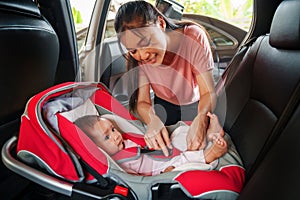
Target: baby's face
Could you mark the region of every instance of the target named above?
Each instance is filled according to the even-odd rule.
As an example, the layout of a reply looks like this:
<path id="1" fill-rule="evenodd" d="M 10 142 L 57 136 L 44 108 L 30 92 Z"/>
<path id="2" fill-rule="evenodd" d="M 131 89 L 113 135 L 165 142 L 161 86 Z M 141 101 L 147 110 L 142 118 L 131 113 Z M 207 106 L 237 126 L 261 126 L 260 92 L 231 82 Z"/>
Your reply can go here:
<path id="1" fill-rule="evenodd" d="M 113 125 L 110 121 L 104 118 L 100 118 L 94 127 L 94 141 L 96 145 L 100 147 L 110 155 L 112 155 L 118 152 L 124 148 L 123 139 L 121 134 Z"/>

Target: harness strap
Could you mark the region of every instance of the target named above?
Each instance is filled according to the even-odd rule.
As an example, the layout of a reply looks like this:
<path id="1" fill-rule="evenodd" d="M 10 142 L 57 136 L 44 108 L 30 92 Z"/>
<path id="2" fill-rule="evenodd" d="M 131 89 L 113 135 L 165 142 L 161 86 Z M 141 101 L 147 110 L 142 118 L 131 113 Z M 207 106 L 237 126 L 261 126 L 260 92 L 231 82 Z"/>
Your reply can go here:
<path id="1" fill-rule="evenodd" d="M 154 155 L 164 155 L 162 150 L 152 150 L 145 148 L 140 150 L 141 154 Z M 168 151 L 169 155 L 172 155 L 173 153 L 173 149 L 169 149 L 168 147 Z"/>
<path id="2" fill-rule="evenodd" d="M 169 153 L 169 157 L 165 157 L 162 150 L 151 150 L 146 148 L 142 148 L 138 146 L 134 147 L 132 147 L 126 148 L 120 151 L 119 152 L 112 156 L 113 160 L 118 161 L 116 162 L 121 163 L 129 161 L 138 159 L 139 157 L 143 155 L 147 155 L 153 157 L 153 159 L 162 159 L 162 160 L 166 159 L 168 160 L 180 154 L 180 152 L 179 150 L 175 148 L 171 149 L 168 149 Z"/>
<path id="3" fill-rule="evenodd" d="M 127 139 L 132 141 L 137 144 L 141 147 L 139 152 L 142 154 L 155 155 L 164 155 L 162 150 L 156 150 L 148 149 L 146 145 L 146 143 L 144 139 L 144 136 L 142 135 L 137 134 L 128 132 L 129 133 L 123 133 L 122 135 L 123 139 Z M 169 155 L 172 155 L 173 152 L 172 149 L 168 149 Z"/>
<path id="4" fill-rule="evenodd" d="M 108 186 L 108 181 L 101 175 L 96 171 L 88 164 L 82 159 L 80 158 L 79 160 L 84 167 L 87 171 L 88 172 L 96 179 L 100 186 L 100 187 L 105 188 Z"/>

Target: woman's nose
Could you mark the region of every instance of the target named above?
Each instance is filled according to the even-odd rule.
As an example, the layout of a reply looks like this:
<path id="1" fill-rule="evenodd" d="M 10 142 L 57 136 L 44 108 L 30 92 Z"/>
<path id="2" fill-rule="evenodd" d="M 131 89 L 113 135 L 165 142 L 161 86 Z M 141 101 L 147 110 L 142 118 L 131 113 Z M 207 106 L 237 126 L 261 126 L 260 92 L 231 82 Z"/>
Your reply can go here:
<path id="1" fill-rule="evenodd" d="M 148 49 L 142 48 L 138 50 L 140 56 L 140 60 L 143 61 L 148 60 L 150 55 L 150 53 L 146 50 Z"/>

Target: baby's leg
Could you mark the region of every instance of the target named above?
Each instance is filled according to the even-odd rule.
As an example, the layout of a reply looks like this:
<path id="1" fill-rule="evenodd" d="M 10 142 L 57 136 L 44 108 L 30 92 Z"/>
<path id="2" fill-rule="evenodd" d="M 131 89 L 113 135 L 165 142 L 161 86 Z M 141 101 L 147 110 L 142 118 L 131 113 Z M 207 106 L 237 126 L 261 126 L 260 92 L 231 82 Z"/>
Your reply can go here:
<path id="1" fill-rule="evenodd" d="M 210 119 L 210 122 L 207 131 L 207 139 L 208 141 L 212 141 L 220 137 L 223 137 L 224 135 L 224 131 L 222 127 L 219 122 L 218 117 L 216 115 L 209 112 L 208 111 L 207 115 Z"/>
<path id="2" fill-rule="evenodd" d="M 170 166 L 166 168 L 162 173 L 169 172 L 173 170 L 174 169 L 176 168 L 174 166 Z"/>
<path id="3" fill-rule="evenodd" d="M 223 137 L 220 137 L 213 141 L 212 145 L 207 149 L 204 150 L 204 155 L 206 163 L 210 163 L 215 160 L 222 156 L 226 153 L 228 149 L 227 148 L 227 143 Z"/>

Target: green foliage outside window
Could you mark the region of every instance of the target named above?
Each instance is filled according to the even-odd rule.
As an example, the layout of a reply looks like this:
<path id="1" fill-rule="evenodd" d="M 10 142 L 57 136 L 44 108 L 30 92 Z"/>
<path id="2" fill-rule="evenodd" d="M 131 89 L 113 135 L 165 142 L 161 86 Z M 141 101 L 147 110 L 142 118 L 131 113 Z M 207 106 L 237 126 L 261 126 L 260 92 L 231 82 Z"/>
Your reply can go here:
<path id="1" fill-rule="evenodd" d="M 184 5 L 184 13 L 187 13 L 203 15 L 215 18 L 229 23 L 237 26 L 246 30 L 248 30 L 251 22 L 253 11 L 253 0 L 238 0 L 240 1 L 234 0 L 174 0 Z M 73 7 L 72 8 L 73 17 L 76 25 L 82 23 L 82 19 L 80 11 Z M 155 5 L 156 0 L 149 0 L 149 2 Z M 239 2 L 239 6 L 234 6 L 233 2 Z"/>
<path id="2" fill-rule="evenodd" d="M 250 23 L 252 19 L 253 9 L 253 0 L 240 0 L 235 2 L 239 2 L 239 6 L 234 6 L 234 0 L 174 0 L 184 5 L 184 13 L 196 14 L 203 15 L 218 19 L 224 21 L 229 22 L 229 23 L 237 26 L 246 30 L 249 30 Z M 150 0 L 151 4 L 155 5 L 155 0 Z"/>
<path id="3" fill-rule="evenodd" d="M 73 19 L 76 25 L 77 24 L 81 24 L 83 20 L 82 19 L 80 11 L 78 10 L 74 7 L 72 7 L 72 11 Z"/>

